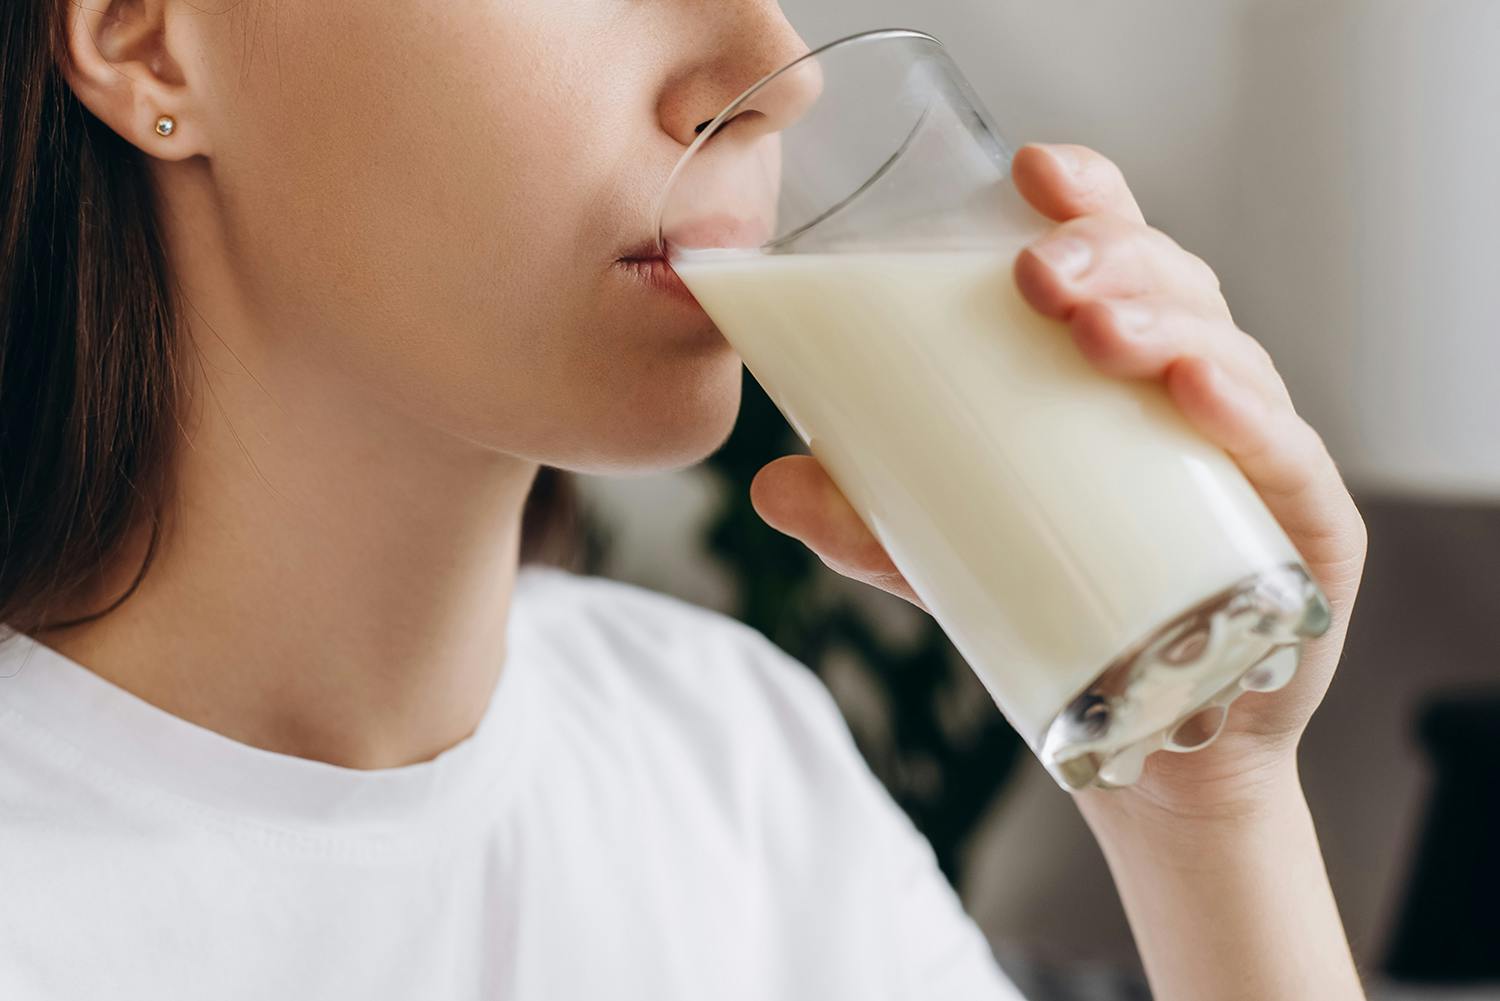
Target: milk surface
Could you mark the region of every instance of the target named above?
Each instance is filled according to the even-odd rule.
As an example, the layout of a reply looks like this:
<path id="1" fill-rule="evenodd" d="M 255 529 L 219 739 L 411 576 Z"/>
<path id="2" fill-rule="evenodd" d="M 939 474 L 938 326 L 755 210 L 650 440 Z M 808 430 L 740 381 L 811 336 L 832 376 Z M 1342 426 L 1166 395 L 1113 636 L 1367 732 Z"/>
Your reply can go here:
<path id="1" fill-rule="evenodd" d="M 1127 648 L 1201 600 L 1249 575 L 1301 559 L 1233 461 L 1190 428 L 1158 385 L 1103 378 L 1084 361 L 1062 324 L 1040 317 L 1021 300 L 1011 276 L 1014 250 L 954 252 L 799 254 L 711 251 L 673 258 L 677 271 L 886 549 L 1014 726 L 1034 748 L 1063 706 Z"/>

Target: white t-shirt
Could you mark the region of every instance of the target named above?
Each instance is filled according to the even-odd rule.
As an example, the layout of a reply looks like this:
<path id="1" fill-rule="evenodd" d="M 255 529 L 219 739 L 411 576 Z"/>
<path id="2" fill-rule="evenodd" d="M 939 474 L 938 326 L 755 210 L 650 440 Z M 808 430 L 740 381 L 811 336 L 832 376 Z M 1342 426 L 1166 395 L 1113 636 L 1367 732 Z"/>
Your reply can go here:
<path id="1" fill-rule="evenodd" d="M 253 748 L 164 712 L 20 633 L 0 645 L 0 998 L 132 1001 L 310 1001 L 467 1001 L 881 999 L 1016 1001 L 987 945 L 936 866 L 932 850 L 867 768 L 831 698 L 818 679 L 747 625 L 636 586 L 530 565 L 519 576 L 509 627 L 510 653 L 478 730 L 429 763 L 364 772 Z"/>

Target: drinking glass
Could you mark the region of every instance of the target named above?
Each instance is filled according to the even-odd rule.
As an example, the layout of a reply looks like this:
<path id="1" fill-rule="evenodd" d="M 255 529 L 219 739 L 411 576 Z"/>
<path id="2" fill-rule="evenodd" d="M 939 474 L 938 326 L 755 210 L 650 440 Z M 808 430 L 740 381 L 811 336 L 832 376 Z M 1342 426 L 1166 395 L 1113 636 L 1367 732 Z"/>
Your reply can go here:
<path id="1" fill-rule="evenodd" d="M 1154 751 L 1187 752 L 1207 746 L 1220 732 L 1230 703 L 1244 692 L 1271 692 L 1293 677 L 1303 641 L 1328 629 L 1330 609 L 1292 544 L 1233 460 L 1187 424 L 1158 384 L 1105 378 L 1087 365 L 1062 326 L 1025 305 L 1011 276 L 1015 256 L 1051 225 L 1020 198 L 1010 180 L 1011 149 L 939 40 L 918 31 L 885 30 L 849 37 L 815 50 L 756 83 L 702 129 L 672 175 L 660 204 L 658 240 L 667 259 L 864 521 L 1030 748 L 1064 788 L 1131 785 Z"/>

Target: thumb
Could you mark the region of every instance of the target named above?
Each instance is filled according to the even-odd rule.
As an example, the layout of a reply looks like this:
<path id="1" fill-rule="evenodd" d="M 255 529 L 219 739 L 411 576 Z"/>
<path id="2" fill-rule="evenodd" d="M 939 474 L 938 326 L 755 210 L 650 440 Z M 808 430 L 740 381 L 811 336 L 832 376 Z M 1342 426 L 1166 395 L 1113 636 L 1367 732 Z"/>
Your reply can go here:
<path id="1" fill-rule="evenodd" d="M 762 519 L 774 528 L 804 543 L 830 568 L 843 575 L 886 591 L 925 609 L 888 554 L 814 456 L 793 455 L 779 458 L 761 469 L 750 484 L 750 502 Z"/>

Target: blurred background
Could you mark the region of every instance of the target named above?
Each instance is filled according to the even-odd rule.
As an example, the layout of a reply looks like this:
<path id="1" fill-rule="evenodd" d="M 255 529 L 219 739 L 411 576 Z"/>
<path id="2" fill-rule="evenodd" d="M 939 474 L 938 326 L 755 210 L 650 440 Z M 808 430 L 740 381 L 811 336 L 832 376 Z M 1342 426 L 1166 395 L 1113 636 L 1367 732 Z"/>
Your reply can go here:
<path id="1" fill-rule="evenodd" d="M 1085 142 L 1120 162 L 1152 222 L 1217 268 L 1238 321 L 1274 355 L 1301 412 L 1325 435 L 1370 525 L 1370 561 L 1340 674 L 1303 744 L 1302 771 L 1355 954 L 1381 998 L 1500 998 L 1500 670 L 1500 393 L 1500 4 L 1487 0 L 934 0 L 782 0 L 790 17 L 813 46 L 869 27 L 918 27 L 946 40 L 1008 139 Z M 704 466 L 665 477 L 581 480 L 586 569 L 679 595 L 747 620 L 819 673 L 835 695 L 872 766 L 934 844 L 940 861 L 1011 974 L 1039 1000 L 1146 998 L 1128 929 L 1101 856 L 1069 800 L 1022 749 L 988 698 L 931 621 L 902 602 L 845 581 L 755 517 L 746 496 L 749 479 L 770 458 L 804 449 L 750 381 L 744 411 L 732 441 Z"/>

